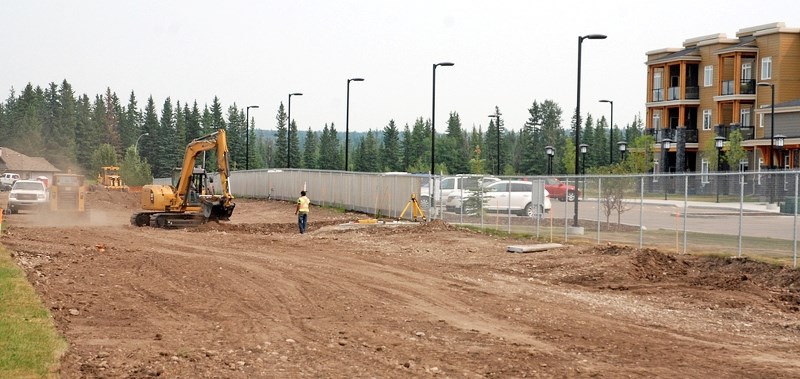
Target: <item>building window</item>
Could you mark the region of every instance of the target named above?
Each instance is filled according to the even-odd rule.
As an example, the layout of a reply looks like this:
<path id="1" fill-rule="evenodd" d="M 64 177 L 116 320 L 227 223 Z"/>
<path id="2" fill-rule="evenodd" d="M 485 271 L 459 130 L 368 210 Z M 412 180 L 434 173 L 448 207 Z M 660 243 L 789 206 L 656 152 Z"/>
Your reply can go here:
<path id="1" fill-rule="evenodd" d="M 656 173 L 660 172 L 659 167 L 659 160 L 656 158 L 654 158 L 653 163 L 653 172 L 655 174 L 651 177 L 653 178 L 652 180 L 654 183 L 659 181 L 658 180 L 659 175 L 655 175 Z"/>
<path id="2" fill-rule="evenodd" d="M 761 59 L 761 80 L 767 80 L 772 78 L 772 61 L 771 57 L 766 57 Z"/>
<path id="3" fill-rule="evenodd" d="M 751 127 L 751 109 L 749 108 L 741 108 L 740 111 L 740 125 L 743 127 Z"/>
<path id="4" fill-rule="evenodd" d="M 764 118 L 765 118 L 763 113 L 761 114 L 759 114 L 759 127 L 762 128 L 764 127 Z"/>
<path id="5" fill-rule="evenodd" d="M 713 85 L 713 67 L 712 65 L 708 65 L 704 67 L 704 85 L 705 87 L 709 87 Z"/>
<path id="6" fill-rule="evenodd" d="M 658 129 L 662 128 L 661 123 L 661 111 L 659 110 L 655 110 L 653 111 L 652 120 L 652 126 L 654 129 Z"/>
<path id="7" fill-rule="evenodd" d="M 710 183 L 709 176 L 708 177 L 709 169 L 709 160 L 707 159 L 702 159 L 701 164 L 701 183 L 705 184 Z"/>
<path id="8" fill-rule="evenodd" d="M 703 130 L 711 130 L 711 110 L 709 109 L 705 109 L 707 110 L 703 110 L 703 122 L 702 126 Z"/>
<path id="9" fill-rule="evenodd" d="M 752 79 L 752 64 L 748 62 L 749 63 L 743 63 L 741 69 L 741 79 L 744 80 L 748 80 Z"/>

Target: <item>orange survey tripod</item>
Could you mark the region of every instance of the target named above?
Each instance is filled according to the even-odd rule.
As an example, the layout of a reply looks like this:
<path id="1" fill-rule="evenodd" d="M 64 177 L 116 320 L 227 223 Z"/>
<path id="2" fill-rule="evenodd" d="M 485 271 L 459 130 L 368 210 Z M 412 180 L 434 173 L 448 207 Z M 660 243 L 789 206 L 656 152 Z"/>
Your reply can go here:
<path id="1" fill-rule="evenodd" d="M 423 221 L 426 221 L 425 215 L 420 207 L 414 194 L 412 192 L 411 198 L 401 213 L 398 219 L 402 219 L 405 213 L 409 207 L 412 207 L 412 212 L 413 218 L 412 220 L 416 222 L 417 220 L 417 214 L 421 215 Z"/>

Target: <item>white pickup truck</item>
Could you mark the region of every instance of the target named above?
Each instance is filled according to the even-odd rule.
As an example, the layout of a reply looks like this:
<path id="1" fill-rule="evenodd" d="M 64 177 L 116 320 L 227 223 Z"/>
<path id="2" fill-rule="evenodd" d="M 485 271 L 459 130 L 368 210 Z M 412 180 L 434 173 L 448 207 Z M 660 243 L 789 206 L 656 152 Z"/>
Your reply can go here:
<path id="1" fill-rule="evenodd" d="M 5 191 L 10 190 L 15 182 L 20 179 L 20 175 L 15 173 L 3 173 L 0 177 L 0 190 Z"/>
<path id="2" fill-rule="evenodd" d="M 17 180 L 12 187 L 8 199 L 8 212 L 13 214 L 18 213 L 20 209 L 33 210 L 40 211 L 45 209 L 48 205 L 48 192 L 43 182 L 36 180 Z"/>

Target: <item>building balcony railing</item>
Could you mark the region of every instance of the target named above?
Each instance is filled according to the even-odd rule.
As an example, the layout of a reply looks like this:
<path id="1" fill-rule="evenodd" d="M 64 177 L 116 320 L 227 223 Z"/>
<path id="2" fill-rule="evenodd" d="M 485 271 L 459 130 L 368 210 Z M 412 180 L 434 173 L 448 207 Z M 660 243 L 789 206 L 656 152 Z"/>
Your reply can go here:
<path id="1" fill-rule="evenodd" d="M 667 100 L 671 101 L 672 100 L 679 100 L 680 98 L 680 87 L 669 87 L 668 90 L 668 96 Z"/>
<path id="2" fill-rule="evenodd" d="M 741 125 L 737 123 L 732 123 L 728 125 L 723 124 L 717 125 L 715 127 L 716 134 L 730 140 L 730 133 L 737 130 L 741 133 L 743 140 L 750 140 L 754 139 L 754 126 L 750 125 Z"/>
<path id="3" fill-rule="evenodd" d="M 652 100 L 653 102 L 657 102 L 664 101 L 664 94 L 663 89 L 654 89 L 652 95 Z"/>
<path id="4" fill-rule="evenodd" d="M 678 136 L 679 130 L 683 130 L 684 142 L 687 143 L 698 143 L 698 131 L 695 129 L 683 129 L 685 128 L 674 129 L 650 128 L 645 130 L 645 134 L 653 136 L 659 145 L 664 139 L 668 138 L 674 142 L 678 142 Z"/>
<path id="5" fill-rule="evenodd" d="M 740 94 L 755 94 L 756 86 L 756 81 L 753 79 L 742 79 L 740 85 Z"/>
<path id="6" fill-rule="evenodd" d="M 755 94 L 756 83 L 754 79 L 744 79 L 740 81 L 739 94 Z M 728 95 L 734 95 L 736 94 L 733 80 L 727 80 L 722 82 L 722 90 L 721 95 L 725 96 Z"/>
<path id="7" fill-rule="evenodd" d="M 687 86 L 686 89 L 686 99 L 695 99 L 693 100 L 699 99 L 699 87 L 697 86 Z"/>

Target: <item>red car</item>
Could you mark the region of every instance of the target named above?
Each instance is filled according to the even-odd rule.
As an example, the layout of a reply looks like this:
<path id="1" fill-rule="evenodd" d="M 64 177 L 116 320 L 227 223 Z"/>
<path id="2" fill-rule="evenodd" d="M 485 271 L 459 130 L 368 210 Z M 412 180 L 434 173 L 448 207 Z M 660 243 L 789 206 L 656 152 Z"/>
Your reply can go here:
<path id="1" fill-rule="evenodd" d="M 545 188 L 549 193 L 549 198 L 555 198 L 561 201 L 567 201 L 571 202 L 576 200 L 580 195 L 580 191 L 576 189 L 574 185 L 567 186 L 566 184 L 555 178 L 549 178 L 545 180 Z"/>

